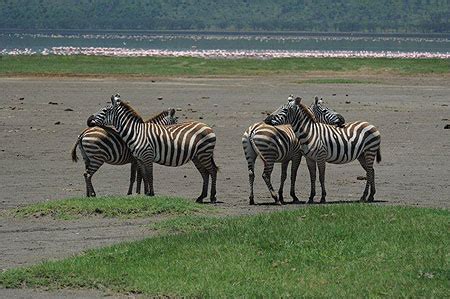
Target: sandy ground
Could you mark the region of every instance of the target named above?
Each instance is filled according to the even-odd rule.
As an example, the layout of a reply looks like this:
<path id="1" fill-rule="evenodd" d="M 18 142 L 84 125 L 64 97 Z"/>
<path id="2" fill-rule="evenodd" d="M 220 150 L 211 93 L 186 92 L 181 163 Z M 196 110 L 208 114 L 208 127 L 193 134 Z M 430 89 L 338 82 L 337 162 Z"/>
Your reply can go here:
<path id="1" fill-rule="evenodd" d="M 215 157 L 220 169 L 218 180 L 218 206 L 224 214 L 236 215 L 305 207 L 305 205 L 288 205 L 281 207 L 269 205 L 272 201 L 261 177 L 262 163 L 258 161 L 255 185 L 256 206 L 248 206 L 248 174 L 241 144 L 242 133 L 251 124 L 262 120 L 267 111 L 271 111 L 286 101 L 288 94 L 300 95 L 308 105 L 316 94 L 325 98 L 328 105 L 345 116 L 347 121 L 364 120 L 376 125 L 382 134 L 382 163 L 375 166 L 378 204 L 450 208 L 450 192 L 448 180 L 450 165 L 450 131 L 443 128 L 450 123 L 450 77 L 393 77 L 382 75 L 362 78 L 354 75 L 342 75 L 347 78 L 366 79 L 377 84 L 298 84 L 306 78 L 297 78 L 292 77 L 181 79 L 148 79 L 0 78 L 0 186 L 0 210 L 43 201 L 84 195 L 84 162 L 73 163 L 70 158 L 70 151 L 78 135 L 85 127 L 87 117 L 106 104 L 111 94 L 118 92 L 144 116 L 149 116 L 169 107 L 175 107 L 180 120 L 189 119 L 201 120 L 213 127 L 217 135 Z M 33 264 L 43 260 L 70 256 L 86 249 L 144 237 L 154 234 L 147 224 L 159 219 L 121 220 L 95 218 L 72 221 L 57 221 L 50 219 L 13 219 L 0 216 L 0 269 Z M 201 178 L 192 163 L 178 168 L 155 166 L 155 193 L 194 198 L 201 192 Z M 327 165 L 326 183 L 329 202 L 351 202 L 359 199 L 365 182 L 355 179 L 364 173 L 358 162 L 345 165 Z M 130 166 L 105 165 L 94 176 L 93 182 L 98 195 L 126 194 Z M 0 290 L 0 297 L 72 297 L 103 296 L 99 293 L 67 292 L 45 293 L 31 290 Z M 304 201 L 309 193 L 309 179 L 304 161 L 299 171 L 297 192 Z M 276 189 L 279 181 L 279 166 L 271 176 Z M 315 76 L 330 77 L 327 73 Z"/>

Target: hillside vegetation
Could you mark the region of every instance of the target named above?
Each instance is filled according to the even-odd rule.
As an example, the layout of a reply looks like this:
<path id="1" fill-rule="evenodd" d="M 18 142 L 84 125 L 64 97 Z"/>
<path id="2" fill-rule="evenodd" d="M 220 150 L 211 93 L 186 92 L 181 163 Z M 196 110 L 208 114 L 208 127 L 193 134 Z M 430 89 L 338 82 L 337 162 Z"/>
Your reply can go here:
<path id="1" fill-rule="evenodd" d="M 195 0 L 76 0 L 2 0 L 0 4 L 0 28 L 31 29 L 134 29 L 157 30 L 226 30 L 237 31 L 254 30 L 263 31 L 270 30 L 360 32 L 450 32 L 449 16 L 450 12 L 448 0 L 374 0 L 287 0 L 283 1 L 269 0 L 252 1 L 248 0 L 225 0 L 221 1 Z"/>

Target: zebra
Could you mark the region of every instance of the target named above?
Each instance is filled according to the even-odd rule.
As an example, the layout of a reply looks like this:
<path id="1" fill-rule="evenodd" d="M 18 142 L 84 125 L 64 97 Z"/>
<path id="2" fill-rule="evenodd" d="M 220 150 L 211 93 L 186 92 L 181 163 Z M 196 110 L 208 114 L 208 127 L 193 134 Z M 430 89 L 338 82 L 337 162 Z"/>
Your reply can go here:
<path id="1" fill-rule="evenodd" d="M 101 126 L 112 125 L 128 146 L 143 172 L 144 184 L 148 186 L 147 195 L 154 196 L 153 181 L 153 162 L 163 165 L 176 167 L 184 164 L 191 160 L 202 176 L 203 182 L 202 194 L 195 200 L 202 203 L 207 194 L 210 175 L 211 177 L 211 188 L 210 199 L 212 203 L 216 203 L 216 181 L 218 168 L 215 163 L 213 155 L 216 140 L 216 136 L 212 129 L 205 124 L 195 121 L 188 122 L 166 126 L 150 123 L 145 123 L 136 111 L 128 104 L 120 101 L 120 95 L 116 94 L 111 97 L 111 104 L 101 109 L 90 118 L 90 126 Z"/>
<path id="2" fill-rule="evenodd" d="M 86 193 L 87 197 L 95 197 L 96 195 L 92 182 L 92 177 L 101 166 L 105 163 L 115 165 L 122 165 L 131 163 L 130 180 L 127 196 L 132 194 L 133 185 L 136 179 L 137 173 L 136 193 L 140 194 L 141 181 L 142 179 L 141 174 L 137 167 L 137 162 L 132 155 L 131 152 L 118 133 L 114 129 L 107 127 L 100 127 L 96 126 L 86 128 L 78 137 L 71 151 L 72 161 L 77 163 L 78 159 L 76 152 L 78 146 L 85 163 L 85 171 L 84 175 L 86 186 Z M 177 123 L 178 119 L 174 116 L 176 110 L 171 108 L 162 112 L 147 120 L 146 122 L 156 123 L 162 125 L 169 125 Z M 87 122 L 90 123 L 90 117 Z"/>
<path id="3" fill-rule="evenodd" d="M 339 127 L 318 123 L 313 113 L 296 98 L 293 102 L 283 105 L 265 119 L 265 123 L 272 125 L 291 124 L 295 133 L 301 145 L 301 149 L 306 158 L 311 180 L 311 191 L 308 203 L 312 203 L 315 195 L 316 163 L 317 162 L 322 193 L 320 203 L 326 202 L 326 192 L 324 183 L 325 173 L 325 163 L 342 164 L 351 162 L 357 158 L 366 173 L 367 179 L 365 189 L 359 201 L 373 202 L 375 193 L 374 169 L 373 167 L 374 161 L 381 162 L 381 153 L 380 149 L 381 135 L 376 127 L 366 122 L 359 121 L 347 123 L 342 127 Z M 370 193 L 367 199 L 368 192 L 370 187 Z"/>
<path id="4" fill-rule="evenodd" d="M 287 175 L 287 166 L 291 160 L 291 184 L 290 193 L 294 203 L 300 202 L 295 193 L 295 185 L 298 168 L 300 164 L 302 155 L 300 145 L 296 137 L 291 125 L 272 126 L 261 122 L 251 125 L 244 133 L 242 139 L 243 148 L 248 167 L 250 191 L 249 202 L 250 206 L 254 204 L 254 196 L 253 187 L 255 175 L 254 172 L 255 160 L 259 155 L 264 163 L 263 178 L 276 204 L 280 204 L 284 203 L 283 192 L 284 185 Z M 323 101 L 316 96 L 314 101 L 309 108 L 321 122 L 338 126 L 342 126 L 345 121 L 342 115 L 338 114 L 332 110 L 323 105 Z M 271 184 L 271 174 L 275 163 L 282 162 L 280 185 L 277 196 Z M 294 96 L 290 95 L 288 99 L 289 104 L 294 100 Z"/>

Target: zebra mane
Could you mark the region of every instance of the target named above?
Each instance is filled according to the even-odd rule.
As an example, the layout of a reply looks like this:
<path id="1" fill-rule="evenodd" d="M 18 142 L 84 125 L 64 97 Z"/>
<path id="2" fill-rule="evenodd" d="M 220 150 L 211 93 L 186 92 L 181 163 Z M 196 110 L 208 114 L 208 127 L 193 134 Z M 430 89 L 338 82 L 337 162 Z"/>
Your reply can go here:
<path id="1" fill-rule="evenodd" d="M 315 116 L 311 110 L 305 104 L 301 103 L 299 103 L 298 106 L 301 111 L 303 111 L 303 114 L 309 119 L 313 122 L 316 123 L 317 121 Z"/>
<path id="2" fill-rule="evenodd" d="M 146 120 L 145 122 L 150 122 L 154 120 L 159 120 L 157 119 L 163 118 L 169 115 L 170 111 L 170 109 L 166 110 L 165 110 L 155 115 L 154 115 Z"/>
<path id="3" fill-rule="evenodd" d="M 143 122 L 143 118 L 137 113 L 135 109 L 130 106 L 129 103 L 126 103 L 121 101 L 120 104 L 129 112 L 134 116 L 139 119 L 139 120 Z"/>

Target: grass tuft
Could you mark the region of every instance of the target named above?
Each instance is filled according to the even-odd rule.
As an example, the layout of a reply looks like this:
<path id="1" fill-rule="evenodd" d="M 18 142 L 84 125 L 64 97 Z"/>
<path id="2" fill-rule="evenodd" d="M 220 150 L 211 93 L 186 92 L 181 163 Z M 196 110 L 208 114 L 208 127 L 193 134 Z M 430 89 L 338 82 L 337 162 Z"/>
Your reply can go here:
<path id="1" fill-rule="evenodd" d="M 143 217 L 160 214 L 177 215 L 184 215 L 205 212 L 210 212 L 215 209 L 210 206 L 202 205 L 185 199 L 159 196 L 158 197 L 136 196 L 131 197 L 116 197 L 76 198 L 57 200 L 34 204 L 12 210 L 9 214 L 18 217 L 42 217 L 49 216 L 53 218 L 66 220 L 89 216 L 100 216 L 109 218 L 114 217 L 132 218 Z"/>
<path id="2" fill-rule="evenodd" d="M 447 297 L 450 292 L 449 241 L 449 211 L 443 210 L 400 207 L 386 207 L 363 204 L 348 204 L 344 205 L 313 206 L 302 209 L 245 217 L 222 219 L 209 219 L 210 223 L 197 225 L 205 218 L 187 218 L 165 222 L 165 227 L 171 229 L 187 228 L 185 233 L 161 236 L 90 251 L 76 257 L 58 261 L 44 262 L 35 266 L 10 270 L 0 274 L 0 286 L 8 288 L 22 287 L 69 288 L 84 288 L 107 289 L 123 293 L 142 293 L 150 296 L 223 297 L 403 297 Z"/>

